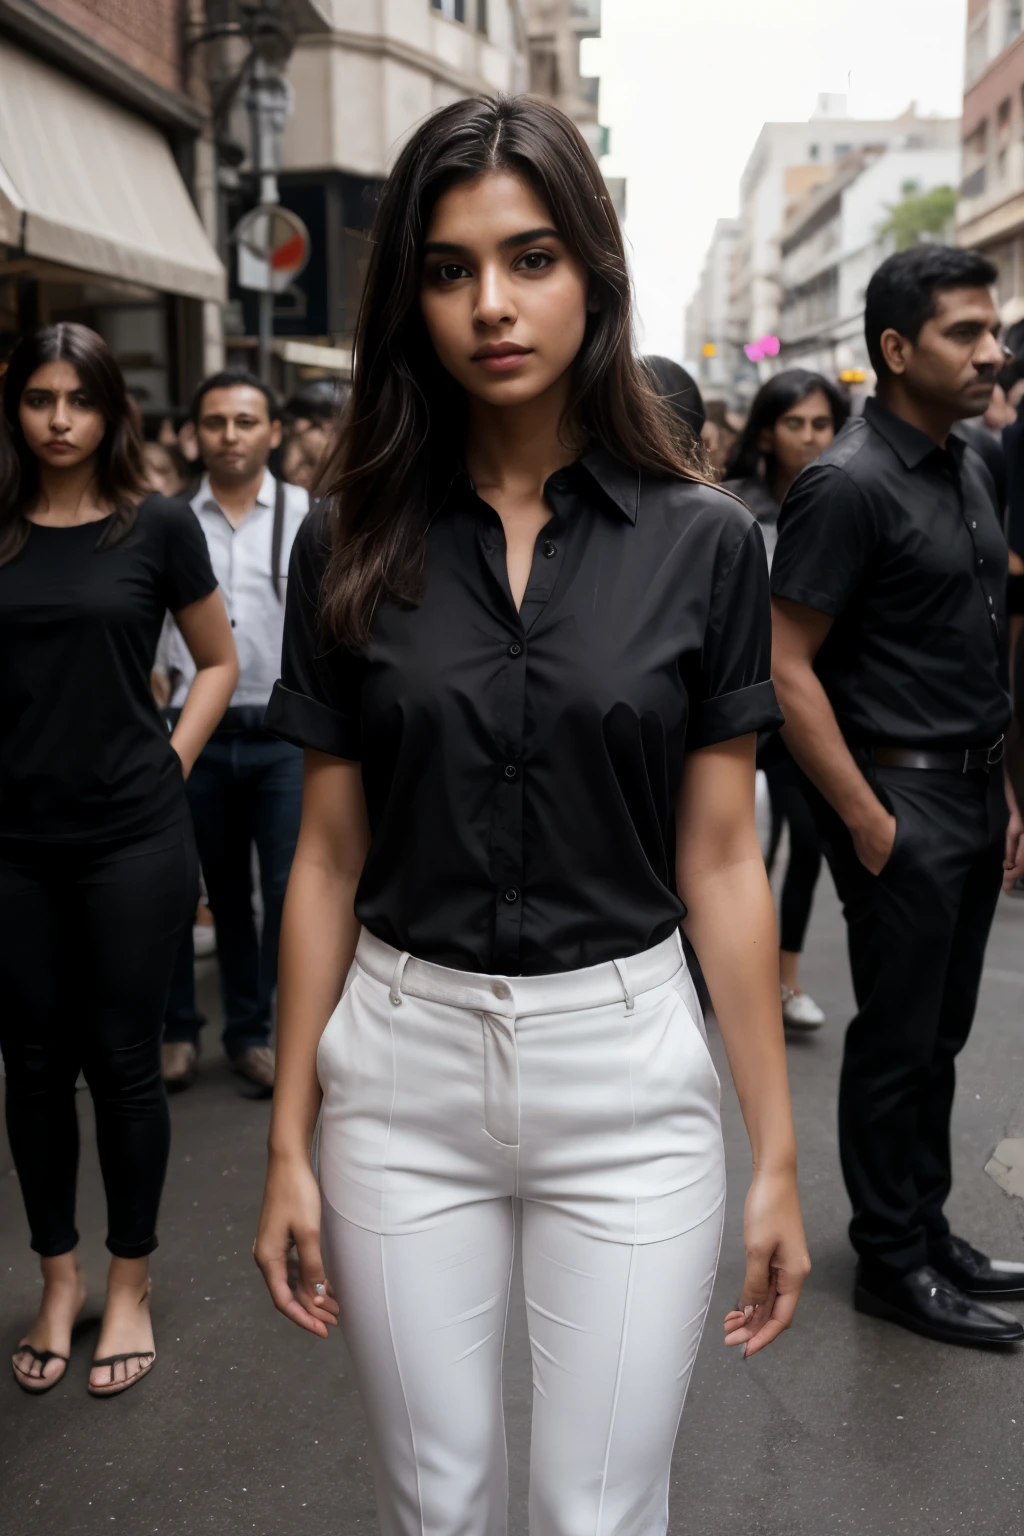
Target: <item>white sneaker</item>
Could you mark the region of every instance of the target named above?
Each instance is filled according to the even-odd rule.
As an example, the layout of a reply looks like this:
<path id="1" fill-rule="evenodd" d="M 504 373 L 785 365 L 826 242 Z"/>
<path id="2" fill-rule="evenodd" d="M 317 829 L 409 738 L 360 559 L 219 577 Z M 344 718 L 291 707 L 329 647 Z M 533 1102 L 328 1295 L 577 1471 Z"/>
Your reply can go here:
<path id="1" fill-rule="evenodd" d="M 811 1030 L 819 1028 L 825 1023 L 825 1015 L 817 1003 L 806 992 L 793 990 L 783 986 L 781 990 L 783 1019 L 785 1025 L 796 1029 Z"/>
<path id="2" fill-rule="evenodd" d="M 196 958 L 206 958 L 216 953 L 216 930 L 213 925 L 196 923 L 193 927 L 193 938 L 194 954 Z"/>

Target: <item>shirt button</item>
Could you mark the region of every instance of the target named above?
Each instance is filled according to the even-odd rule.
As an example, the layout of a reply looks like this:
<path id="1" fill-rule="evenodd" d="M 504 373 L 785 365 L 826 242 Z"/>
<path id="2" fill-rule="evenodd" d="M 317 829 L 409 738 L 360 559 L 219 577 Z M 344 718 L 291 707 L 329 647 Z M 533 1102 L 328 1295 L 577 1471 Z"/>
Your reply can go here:
<path id="1" fill-rule="evenodd" d="M 550 558 L 554 557 L 556 553 L 556 546 L 551 541 L 547 541 L 543 547 L 543 552 L 546 558 Z"/>
<path id="2" fill-rule="evenodd" d="M 972 529 L 976 529 L 977 525 L 976 521 L 972 521 L 971 525 Z"/>
<path id="3" fill-rule="evenodd" d="M 993 606 L 993 598 L 989 596 L 988 601 L 990 607 Z"/>
<path id="4" fill-rule="evenodd" d="M 984 563 L 983 558 L 979 556 L 978 563 L 979 567 L 983 565 Z"/>
<path id="5" fill-rule="evenodd" d="M 512 657 L 518 657 L 522 651 L 522 646 L 517 643 L 512 643 L 508 649 L 508 654 Z"/>
<path id="6" fill-rule="evenodd" d="M 518 898 L 519 894 L 517 888 L 510 888 L 505 893 L 504 899 L 509 903 L 514 903 Z"/>
<path id="7" fill-rule="evenodd" d="M 230 626 L 233 630 L 236 626 L 236 622 L 233 618 L 230 621 Z"/>
<path id="8" fill-rule="evenodd" d="M 517 767 L 513 764 L 507 764 L 504 771 L 506 779 L 513 780 L 517 775 Z"/>
<path id="9" fill-rule="evenodd" d="M 493 994 L 497 999 L 505 1000 L 511 997 L 511 989 L 507 983 L 503 981 L 498 981 L 494 983 L 492 988 Z"/>

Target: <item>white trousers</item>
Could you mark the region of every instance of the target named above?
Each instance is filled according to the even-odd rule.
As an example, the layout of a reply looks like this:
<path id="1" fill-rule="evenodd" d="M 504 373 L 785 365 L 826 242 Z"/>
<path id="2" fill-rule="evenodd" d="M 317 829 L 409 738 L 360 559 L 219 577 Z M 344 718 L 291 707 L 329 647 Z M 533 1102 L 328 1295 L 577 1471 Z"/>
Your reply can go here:
<path id="1" fill-rule="evenodd" d="M 508 1484 L 500 1378 L 517 1210 L 522 1212 L 522 1254 L 534 1383 L 530 1505 L 531 1536 L 659 1536 L 665 1532 L 671 1455 L 712 1289 L 721 1239 L 725 1180 L 717 1079 L 677 935 L 640 956 L 553 977 L 490 977 L 452 971 L 405 956 L 364 932 L 340 1003 L 320 1042 L 318 1068 L 324 1095 L 319 1144 L 325 1260 L 368 1415 L 383 1536 L 503 1536 Z"/>

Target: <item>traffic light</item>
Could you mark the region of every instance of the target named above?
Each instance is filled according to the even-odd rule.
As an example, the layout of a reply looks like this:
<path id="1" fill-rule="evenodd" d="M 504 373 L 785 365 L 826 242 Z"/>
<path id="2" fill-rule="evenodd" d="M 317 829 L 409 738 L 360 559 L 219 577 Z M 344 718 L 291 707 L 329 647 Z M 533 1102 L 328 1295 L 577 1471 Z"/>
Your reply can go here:
<path id="1" fill-rule="evenodd" d="M 704 358 L 711 359 L 717 357 L 717 346 L 711 342 L 706 342 L 702 348 L 702 354 Z"/>
<path id="2" fill-rule="evenodd" d="M 841 371 L 839 375 L 840 382 L 847 384 L 861 384 L 865 382 L 866 374 L 864 369 L 858 368 L 849 368 Z"/>

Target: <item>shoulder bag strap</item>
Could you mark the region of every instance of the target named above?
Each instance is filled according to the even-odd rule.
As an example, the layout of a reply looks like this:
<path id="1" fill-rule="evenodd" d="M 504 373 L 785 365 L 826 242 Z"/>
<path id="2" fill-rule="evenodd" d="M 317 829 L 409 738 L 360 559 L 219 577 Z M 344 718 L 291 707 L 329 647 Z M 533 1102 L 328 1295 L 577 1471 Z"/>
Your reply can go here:
<path id="1" fill-rule="evenodd" d="M 283 602 L 281 587 L 281 559 L 283 539 L 286 490 L 285 481 L 278 475 L 275 482 L 275 496 L 273 520 L 271 552 L 271 580 L 279 602 Z"/>

